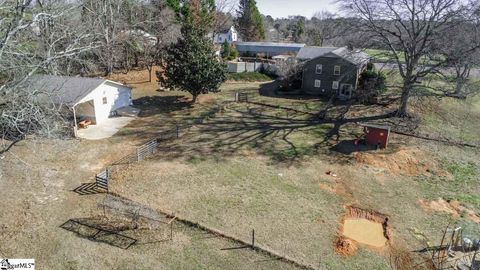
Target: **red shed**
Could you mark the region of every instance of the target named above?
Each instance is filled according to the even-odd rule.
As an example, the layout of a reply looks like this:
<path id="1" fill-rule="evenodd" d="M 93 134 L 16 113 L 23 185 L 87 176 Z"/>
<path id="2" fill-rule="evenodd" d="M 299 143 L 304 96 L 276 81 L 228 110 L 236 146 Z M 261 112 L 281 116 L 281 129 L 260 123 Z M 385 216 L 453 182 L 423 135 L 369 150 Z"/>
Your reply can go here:
<path id="1" fill-rule="evenodd" d="M 365 141 L 367 145 L 377 145 L 379 149 L 383 149 L 387 147 L 389 139 L 390 131 L 390 127 L 386 126 L 379 126 L 375 125 L 365 124 L 364 127 L 364 131 Z"/>

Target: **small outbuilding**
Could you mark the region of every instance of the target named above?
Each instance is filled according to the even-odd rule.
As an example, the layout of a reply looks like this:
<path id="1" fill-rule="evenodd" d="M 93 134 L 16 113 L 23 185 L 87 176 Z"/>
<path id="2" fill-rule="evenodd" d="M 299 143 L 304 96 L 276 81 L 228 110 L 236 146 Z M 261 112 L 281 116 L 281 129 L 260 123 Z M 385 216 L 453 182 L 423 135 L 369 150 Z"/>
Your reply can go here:
<path id="1" fill-rule="evenodd" d="M 363 125 L 365 142 L 368 145 L 372 145 L 376 146 L 380 149 L 384 149 L 387 148 L 389 140 L 390 132 L 390 127 L 386 126 L 381 126 L 368 124 L 364 124 L 366 125 Z"/>
<path id="2" fill-rule="evenodd" d="M 129 86 L 116 82 L 101 78 L 70 77 L 64 76 L 42 75 L 32 76 L 30 86 L 33 89 L 42 93 L 42 99 L 47 99 L 60 106 L 64 106 L 73 111 L 75 130 L 79 127 L 79 122 L 87 121 L 92 124 L 99 125 L 107 121 L 109 117 L 117 114 L 117 110 L 132 105 L 132 90 Z"/>

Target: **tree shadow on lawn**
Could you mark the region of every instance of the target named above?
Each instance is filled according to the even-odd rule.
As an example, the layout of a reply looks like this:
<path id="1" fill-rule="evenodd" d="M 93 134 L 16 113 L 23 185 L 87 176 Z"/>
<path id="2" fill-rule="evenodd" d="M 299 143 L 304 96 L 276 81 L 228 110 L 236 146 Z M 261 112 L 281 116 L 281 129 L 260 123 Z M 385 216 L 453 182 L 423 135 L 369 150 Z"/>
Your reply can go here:
<path id="1" fill-rule="evenodd" d="M 142 97 L 133 101 L 133 106 L 140 109 L 139 117 L 150 117 L 158 114 L 162 114 L 194 108 L 192 104 L 185 96 L 175 95 L 177 96 L 150 96 Z"/>
<path id="2" fill-rule="evenodd" d="M 328 97 L 326 97 L 315 95 L 310 95 L 300 90 L 291 91 L 291 94 L 287 91 L 281 92 L 278 91 L 280 87 L 280 81 L 272 81 L 265 83 L 261 84 L 258 90 L 259 95 L 266 97 L 286 99 L 301 100 L 328 100 Z"/>
<path id="3" fill-rule="evenodd" d="M 107 218 L 103 216 L 94 216 L 96 217 L 78 218 L 73 218 L 60 225 L 61 228 L 74 233 L 79 237 L 87 239 L 91 241 L 103 243 L 126 250 L 133 246 L 154 244 L 172 241 L 169 225 L 160 225 L 158 229 L 150 228 L 144 228 L 136 222 L 113 218 Z"/>
<path id="4" fill-rule="evenodd" d="M 332 118 L 328 117 L 322 119 L 316 116 L 311 116 L 302 118 L 292 115 L 288 117 L 280 115 L 269 115 L 250 108 L 234 109 L 230 110 L 233 115 L 220 115 L 198 125 L 182 139 L 160 146 L 159 157 L 168 159 L 185 158 L 192 160 L 201 160 L 213 158 L 220 160 L 242 150 L 252 149 L 271 158 L 272 162 L 293 162 L 303 157 L 314 155 L 323 149 L 328 150 L 343 137 L 354 137 L 355 132 L 344 127 L 350 124 L 380 120 L 392 117 L 393 113 L 386 113 L 370 116 L 348 118 L 344 117 L 351 107 L 347 106 L 334 111 L 338 115 Z"/>

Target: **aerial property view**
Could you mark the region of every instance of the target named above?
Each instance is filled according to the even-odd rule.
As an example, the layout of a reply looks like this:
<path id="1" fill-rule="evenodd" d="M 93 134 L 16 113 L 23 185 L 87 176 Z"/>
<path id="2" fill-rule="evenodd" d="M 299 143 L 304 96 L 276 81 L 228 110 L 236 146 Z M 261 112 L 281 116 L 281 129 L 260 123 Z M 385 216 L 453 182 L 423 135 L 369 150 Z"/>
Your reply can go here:
<path id="1" fill-rule="evenodd" d="M 56 0 L 0 0 L 0 269 L 401 269 L 480 269 L 480 2 L 471 0 L 381 0 L 297 1 L 261 0 Z"/>

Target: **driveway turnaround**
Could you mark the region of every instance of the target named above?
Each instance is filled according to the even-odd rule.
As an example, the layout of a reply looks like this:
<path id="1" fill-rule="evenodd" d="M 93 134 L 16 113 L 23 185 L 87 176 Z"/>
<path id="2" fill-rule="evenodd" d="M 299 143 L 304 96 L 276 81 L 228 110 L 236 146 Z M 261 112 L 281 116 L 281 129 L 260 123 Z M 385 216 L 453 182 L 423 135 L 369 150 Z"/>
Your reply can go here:
<path id="1" fill-rule="evenodd" d="M 113 117 L 115 118 L 110 118 L 106 121 L 102 122 L 102 124 L 98 125 L 92 125 L 85 129 L 79 129 L 77 132 L 77 137 L 89 140 L 99 140 L 108 138 L 112 136 L 118 132 L 122 128 L 129 124 L 135 118 L 131 117 Z"/>

